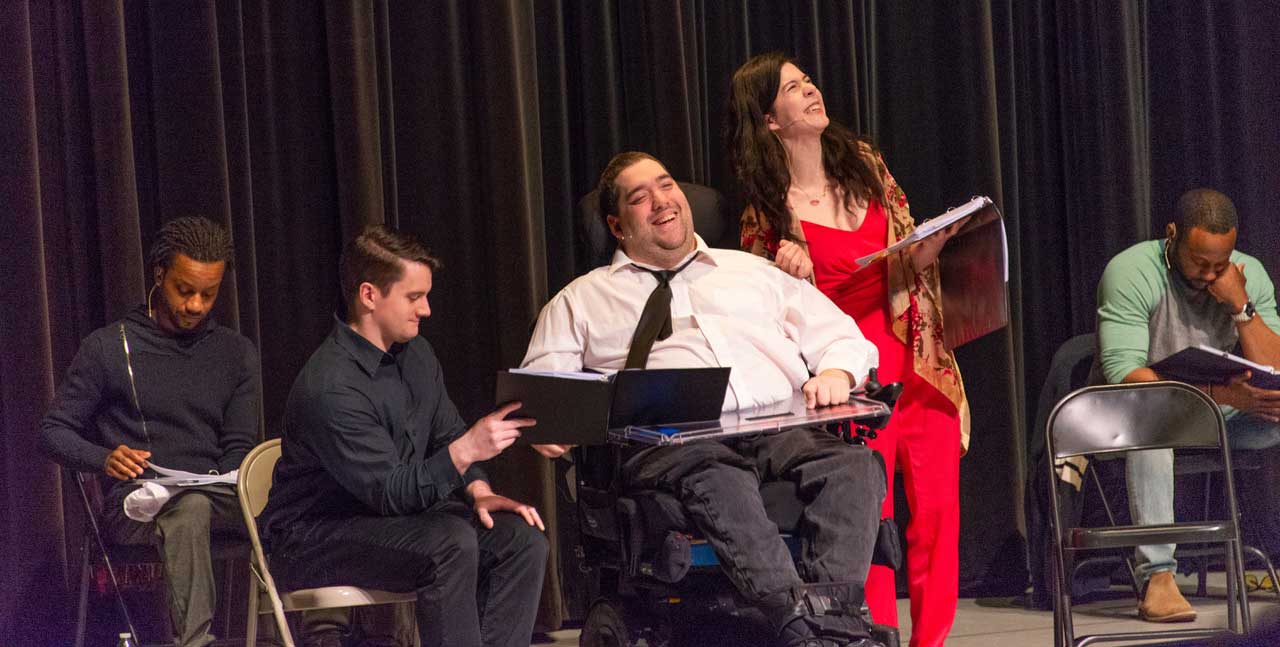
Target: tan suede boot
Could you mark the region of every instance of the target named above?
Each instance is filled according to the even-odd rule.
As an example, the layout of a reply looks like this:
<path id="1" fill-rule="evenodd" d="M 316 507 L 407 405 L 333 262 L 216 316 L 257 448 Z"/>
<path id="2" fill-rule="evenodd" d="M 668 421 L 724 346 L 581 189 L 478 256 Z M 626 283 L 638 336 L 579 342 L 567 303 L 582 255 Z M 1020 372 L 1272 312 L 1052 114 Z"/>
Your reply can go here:
<path id="1" fill-rule="evenodd" d="M 1148 580 L 1141 604 L 1138 609 L 1139 617 L 1148 622 L 1170 623 L 1195 621 L 1196 611 L 1182 595 L 1177 586 L 1172 573 L 1167 571 L 1154 573 Z"/>

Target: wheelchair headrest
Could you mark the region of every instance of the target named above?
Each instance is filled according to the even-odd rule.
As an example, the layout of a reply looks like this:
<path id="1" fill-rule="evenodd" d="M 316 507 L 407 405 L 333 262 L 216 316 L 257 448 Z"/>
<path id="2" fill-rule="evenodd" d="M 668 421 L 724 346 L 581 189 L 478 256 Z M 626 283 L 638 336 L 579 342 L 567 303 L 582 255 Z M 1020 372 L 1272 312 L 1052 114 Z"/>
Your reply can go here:
<path id="1" fill-rule="evenodd" d="M 720 192 L 710 187 L 688 182 L 678 182 L 690 205 L 695 231 L 712 247 L 737 249 L 739 229 L 737 221 L 729 216 L 727 203 Z M 598 191 L 593 190 L 579 201 L 578 230 L 583 240 L 591 269 L 608 264 L 616 248 L 616 241 L 598 215 Z"/>

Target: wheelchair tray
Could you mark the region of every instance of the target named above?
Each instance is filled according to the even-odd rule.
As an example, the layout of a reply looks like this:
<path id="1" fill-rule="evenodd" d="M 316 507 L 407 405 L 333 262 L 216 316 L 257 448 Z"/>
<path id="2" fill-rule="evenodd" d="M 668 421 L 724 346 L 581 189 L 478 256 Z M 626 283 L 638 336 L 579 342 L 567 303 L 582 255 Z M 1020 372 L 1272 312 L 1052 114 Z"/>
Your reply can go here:
<path id="1" fill-rule="evenodd" d="M 676 424 L 629 425 L 623 428 L 609 429 L 609 442 L 625 444 L 631 443 L 656 446 L 677 445 L 700 440 L 720 440 L 749 435 L 774 432 L 800 427 L 809 427 L 838 422 L 868 419 L 890 414 L 890 409 L 884 403 L 855 395 L 845 404 L 810 409 L 806 408 L 804 394 L 797 392 L 791 400 L 760 407 L 724 413 L 719 420 Z"/>

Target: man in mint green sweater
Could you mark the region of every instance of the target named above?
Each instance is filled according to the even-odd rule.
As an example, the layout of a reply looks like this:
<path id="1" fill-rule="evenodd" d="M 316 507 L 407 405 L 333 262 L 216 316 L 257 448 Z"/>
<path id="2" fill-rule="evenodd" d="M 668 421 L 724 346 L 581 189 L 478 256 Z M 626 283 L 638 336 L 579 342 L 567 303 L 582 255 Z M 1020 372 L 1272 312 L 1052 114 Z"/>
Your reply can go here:
<path id="1" fill-rule="evenodd" d="M 1237 237 L 1237 214 L 1229 197 L 1211 189 L 1194 189 L 1183 194 L 1177 202 L 1175 220 L 1167 225 L 1165 239 L 1141 242 L 1116 255 L 1107 265 L 1098 290 L 1099 366 L 1106 383 L 1155 381 L 1163 378 L 1148 366 L 1187 347 L 1202 344 L 1228 350 L 1263 365 L 1280 365 L 1280 323 L 1273 284 L 1259 260 L 1234 249 Z M 1246 372 L 1226 385 L 1197 385 L 1222 407 L 1232 448 L 1261 449 L 1280 443 L 1280 391 L 1261 390 L 1248 384 Z M 1171 449 L 1129 453 L 1125 465 L 1132 521 L 1136 524 L 1173 523 L 1173 455 Z M 1177 622 L 1194 620 L 1195 612 L 1178 590 L 1172 575 L 1176 568 L 1173 545 L 1148 545 L 1136 549 L 1137 575 L 1145 585 L 1139 615 L 1148 622 Z"/>

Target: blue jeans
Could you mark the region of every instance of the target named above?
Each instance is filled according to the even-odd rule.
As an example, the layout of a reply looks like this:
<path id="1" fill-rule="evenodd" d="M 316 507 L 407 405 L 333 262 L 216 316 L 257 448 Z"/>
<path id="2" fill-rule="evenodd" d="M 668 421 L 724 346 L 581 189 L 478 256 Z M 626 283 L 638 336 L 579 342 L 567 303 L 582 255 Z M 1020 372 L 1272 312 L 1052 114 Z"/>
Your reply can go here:
<path id="1" fill-rule="evenodd" d="M 1167 524 L 1175 522 L 1173 505 L 1174 485 L 1173 451 L 1165 449 L 1130 452 L 1126 458 L 1126 478 L 1131 518 L 1134 525 Z M 1224 412 L 1227 416 L 1226 425 L 1229 446 L 1234 450 L 1253 450 L 1264 449 L 1280 444 L 1280 424 L 1269 422 L 1258 417 L 1236 411 Z M 1136 573 L 1140 586 L 1153 574 L 1162 571 L 1175 571 L 1177 563 L 1174 557 L 1175 544 L 1142 545 L 1135 549 Z"/>

